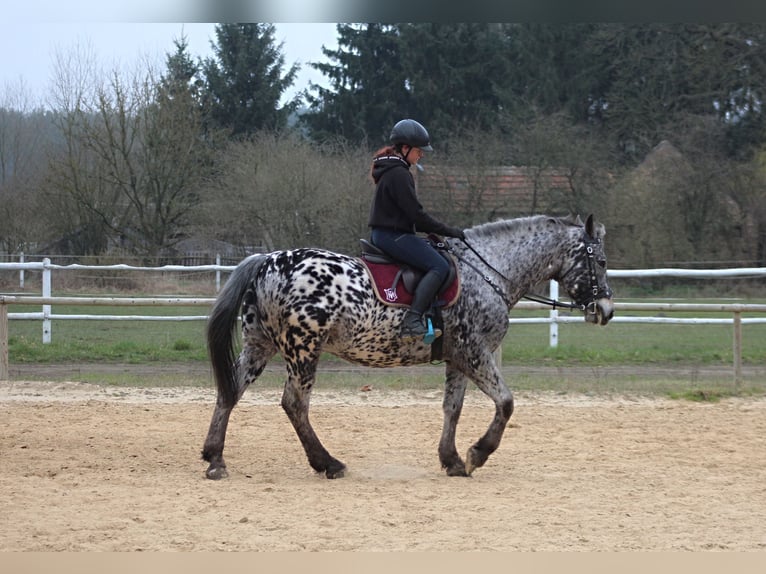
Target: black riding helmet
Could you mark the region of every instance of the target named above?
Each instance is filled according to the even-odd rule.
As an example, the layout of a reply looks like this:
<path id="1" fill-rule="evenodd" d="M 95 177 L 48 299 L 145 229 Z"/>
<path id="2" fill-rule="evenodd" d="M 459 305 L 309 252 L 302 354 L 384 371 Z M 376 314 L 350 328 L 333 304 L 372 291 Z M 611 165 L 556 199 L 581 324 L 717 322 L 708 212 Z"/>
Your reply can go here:
<path id="1" fill-rule="evenodd" d="M 397 145 L 405 144 L 414 147 L 419 148 L 425 151 L 434 151 L 430 144 L 430 137 L 425 127 L 418 122 L 412 119 L 403 119 L 396 123 L 392 129 L 390 137 L 391 142 Z"/>

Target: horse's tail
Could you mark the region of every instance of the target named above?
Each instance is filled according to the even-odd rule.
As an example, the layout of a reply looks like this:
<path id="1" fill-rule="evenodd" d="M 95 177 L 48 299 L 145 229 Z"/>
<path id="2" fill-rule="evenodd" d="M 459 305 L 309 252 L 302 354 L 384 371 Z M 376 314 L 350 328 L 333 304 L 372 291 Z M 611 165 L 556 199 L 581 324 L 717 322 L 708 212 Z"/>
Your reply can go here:
<path id="1" fill-rule="evenodd" d="M 245 294 L 258 270 L 267 258 L 266 254 L 256 254 L 245 259 L 236 267 L 216 299 L 208 320 L 206 331 L 208 351 L 220 401 L 227 407 L 234 407 L 238 398 L 238 380 L 233 336 Z"/>

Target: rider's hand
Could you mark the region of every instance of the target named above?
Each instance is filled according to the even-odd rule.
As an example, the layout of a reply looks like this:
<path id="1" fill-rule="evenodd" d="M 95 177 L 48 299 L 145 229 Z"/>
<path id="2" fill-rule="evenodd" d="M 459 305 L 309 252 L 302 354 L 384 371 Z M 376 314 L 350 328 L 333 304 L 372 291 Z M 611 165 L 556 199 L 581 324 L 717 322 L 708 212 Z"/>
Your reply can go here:
<path id="1" fill-rule="evenodd" d="M 465 234 L 463 230 L 458 228 L 453 228 L 451 231 L 450 235 L 455 238 L 457 238 L 461 240 L 465 240 Z"/>

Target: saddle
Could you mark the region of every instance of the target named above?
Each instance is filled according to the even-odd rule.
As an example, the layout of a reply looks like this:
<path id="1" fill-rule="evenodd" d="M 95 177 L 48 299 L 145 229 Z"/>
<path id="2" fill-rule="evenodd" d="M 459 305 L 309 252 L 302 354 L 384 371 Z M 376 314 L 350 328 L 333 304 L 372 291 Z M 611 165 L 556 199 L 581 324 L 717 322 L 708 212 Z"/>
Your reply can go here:
<path id="1" fill-rule="evenodd" d="M 365 239 L 360 239 L 362 253 L 361 258 L 371 277 L 373 288 L 377 297 L 382 303 L 393 306 L 407 307 L 411 304 L 415 290 L 419 281 L 424 276 L 424 272 L 407 264 L 393 258 Z M 450 263 L 450 273 L 436 297 L 433 306 L 440 308 L 449 307 L 455 303 L 460 293 L 460 284 L 455 259 L 447 252 L 445 243 L 438 236 L 430 235 L 425 239 Z"/>

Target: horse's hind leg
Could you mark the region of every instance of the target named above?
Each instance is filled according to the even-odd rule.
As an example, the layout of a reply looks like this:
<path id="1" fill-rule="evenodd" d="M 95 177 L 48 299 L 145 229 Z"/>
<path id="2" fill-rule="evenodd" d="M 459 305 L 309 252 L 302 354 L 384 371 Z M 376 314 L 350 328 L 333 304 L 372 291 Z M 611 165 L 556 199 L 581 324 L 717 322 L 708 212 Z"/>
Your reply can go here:
<path id="1" fill-rule="evenodd" d="M 247 388 L 263 371 L 267 363 L 275 353 L 270 347 L 256 344 L 245 346 L 232 368 L 234 372 L 234 379 L 237 383 L 237 392 L 234 404 L 226 405 L 219 391 L 207 436 L 203 447 L 202 458 L 210 464 L 206 472 L 206 477 L 213 480 L 226 478 L 228 474 L 223 456 L 224 444 L 230 415 L 233 409 Z"/>
<path id="2" fill-rule="evenodd" d="M 202 455 L 203 460 L 209 462 L 209 466 L 205 474 L 208 479 L 216 480 L 228 477 L 228 474 L 223 456 L 224 443 L 229 419 L 233 406 L 227 406 L 222 403 L 219 396 L 217 401 L 203 448 Z"/>
<path id="3" fill-rule="evenodd" d="M 465 464 L 457 452 L 456 443 L 456 429 L 462 409 L 468 379 L 461 373 L 448 365 L 446 371 L 445 391 L 442 405 L 444 416 L 443 429 L 438 448 L 439 457 L 441 465 L 446 471 L 448 476 L 467 476 Z"/>
<path id="4" fill-rule="evenodd" d="M 476 384 L 480 389 L 492 399 L 495 404 L 495 414 L 489 427 L 483 436 L 468 449 L 465 462 L 466 472 L 468 476 L 477 468 L 482 467 L 490 455 L 498 448 L 508 422 L 513 412 L 514 406 L 513 395 L 503 380 L 491 353 L 487 351 L 483 353 L 472 362 L 472 367 L 466 373 Z"/>
<path id="5" fill-rule="evenodd" d="M 329 454 L 322 444 L 315 432 L 309 420 L 309 411 L 310 397 L 315 378 L 317 358 L 300 361 L 288 361 L 288 377 L 283 394 L 281 404 L 296 432 L 307 456 L 310 466 L 317 472 L 324 472 L 327 478 L 331 479 L 343 477 L 346 466 Z"/>

